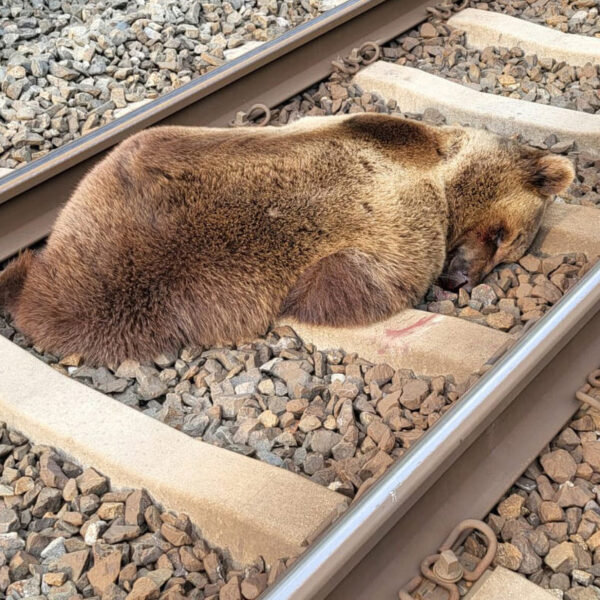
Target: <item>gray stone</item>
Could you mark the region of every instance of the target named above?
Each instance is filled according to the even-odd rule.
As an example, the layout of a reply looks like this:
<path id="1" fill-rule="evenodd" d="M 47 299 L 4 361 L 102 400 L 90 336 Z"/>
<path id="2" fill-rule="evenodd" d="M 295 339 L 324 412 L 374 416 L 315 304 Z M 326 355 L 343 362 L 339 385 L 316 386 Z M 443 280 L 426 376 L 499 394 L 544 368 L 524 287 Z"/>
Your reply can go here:
<path id="1" fill-rule="evenodd" d="M 46 487 L 41 490 L 38 496 L 35 504 L 32 510 L 32 514 L 37 517 L 41 517 L 48 512 L 53 513 L 59 510 L 62 500 L 62 494 L 60 490 L 54 488 Z"/>
<path id="2" fill-rule="evenodd" d="M 45 561 L 50 561 L 55 560 L 61 557 L 66 554 L 65 541 L 65 537 L 57 537 L 52 541 L 41 551 L 40 556 Z"/>
<path id="3" fill-rule="evenodd" d="M 340 434 L 333 431 L 329 431 L 324 429 L 320 429 L 312 434 L 311 443 L 311 448 L 316 452 L 318 452 L 325 456 L 329 456 L 333 447 L 341 441 L 342 437 Z"/>
<path id="4" fill-rule="evenodd" d="M 473 301 L 480 302 L 484 307 L 489 306 L 495 303 L 497 299 L 497 295 L 494 291 L 492 287 L 486 284 L 481 284 L 474 287 L 471 293 L 471 300 Z"/>
<path id="5" fill-rule="evenodd" d="M 25 542 L 20 538 L 16 532 L 12 532 L 8 533 L 0 533 L 0 551 L 5 555 L 7 559 L 11 559 L 17 551 L 23 549 L 25 546 Z"/>
<path id="6" fill-rule="evenodd" d="M 143 400 L 150 400 L 161 397 L 167 393 L 168 389 L 167 384 L 161 381 L 156 370 L 150 367 L 139 366 L 136 373 L 136 378 L 138 382 L 138 386 L 137 391 Z"/>
<path id="7" fill-rule="evenodd" d="M 2 508 L 0 511 L 0 534 L 4 534 L 16 531 L 20 528 L 20 521 L 18 516 L 16 512 L 12 509 Z"/>

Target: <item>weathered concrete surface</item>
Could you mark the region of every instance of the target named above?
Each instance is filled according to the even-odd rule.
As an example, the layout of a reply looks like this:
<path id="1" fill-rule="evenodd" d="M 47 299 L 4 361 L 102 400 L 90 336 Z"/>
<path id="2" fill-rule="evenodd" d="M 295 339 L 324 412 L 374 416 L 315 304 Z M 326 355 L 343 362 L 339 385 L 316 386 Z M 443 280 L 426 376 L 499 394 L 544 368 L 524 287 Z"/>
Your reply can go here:
<path id="1" fill-rule="evenodd" d="M 591 259 L 600 256 L 600 212 L 597 208 L 555 203 L 551 203 L 547 209 L 539 232 L 532 247 L 534 251 L 539 251 L 549 254 L 556 254 L 574 252 L 583 252 Z"/>
<path id="2" fill-rule="evenodd" d="M 93 466 L 109 477 L 115 487 L 145 488 L 164 507 L 187 513 L 209 542 L 229 550 L 234 560 L 240 564 L 248 563 L 260 555 L 270 562 L 277 558 L 296 555 L 302 551 L 304 542 L 346 507 L 347 498 L 295 474 L 196 440 L 71 379 L 60 374 L 0 335 L 0 419 L 38 443 L 55 446 L 80 463 Z"/>
<path id="3" fill-rule="evenodd" d="M 453 374 L 459 378 L 467 377 L 482 366 L 510 338 L 508 334 L 458 318 L 410 309 L 398 314 L 389 319 L 365 327 L 351 328 L 337 328 L 306 325 L 291 319 L 283 320 L 284 324 L 290 325 L 304 341 L 312 343 L 321 349 L 343 348 L 347 352 L 356 352 L 362 357 L 373 362 L 385 362 L 396 368 L 410 368 L 417 374 L 428 375 L 440 375 Z"/>
<path id="4" fill-rule="evenodd" d="M 509 136 L 520 134 L 535 143 L 540 143 L 553 132 L 561 139 L 575 140 L 580 148 L 595 153 L 599 152 L 598 140 L 600 136 L 600 115 L 591 114 L 477 91 L 420 70 L 383 61 L 378 61 L 355 74 L 354 82 L 367 92 L 377 92 L 388 100 L 395 99 L 403 112 L 420 113 L 429 108 L 438 109 L 451 122 L 480 127 L 484 126 L 498 134 Z"/>
<path id="5" fill-rule="evenodd" d="M 485 574 L 473 587 L 465 597 L 464 600 L 556 600 L 556 596 L 552 595 L 547 591 L 531 582 L 521 575 L 513 572 L 503 567 L 497 567 L 494 571 L 489 574 Z"/>
<path id="6" fill-rule="evenodd" d="M 483 49 L 489 46 L 518 47 L 527 54 L 535 54 L 540 58 L 552 58 L 559 62 L 563 61 L 574 66 L 582 66 L 588 63 L 596 64 L 600 62 L 600 39 L 588 36 L 566 33 L 522 19 L 497 12 L 468 8 L 453 15 L 448 21 L 448 25 L 466 31 L 468 46 Z"/>

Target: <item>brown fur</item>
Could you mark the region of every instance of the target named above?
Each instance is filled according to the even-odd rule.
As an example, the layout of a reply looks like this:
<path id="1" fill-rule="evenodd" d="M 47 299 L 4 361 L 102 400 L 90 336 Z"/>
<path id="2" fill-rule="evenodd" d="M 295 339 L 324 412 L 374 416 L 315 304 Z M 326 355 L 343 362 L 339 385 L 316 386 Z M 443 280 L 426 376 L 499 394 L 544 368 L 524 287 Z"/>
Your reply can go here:
<path id="1" fill-rule="evenodd" d="M 438 128 L 394 117 L 371 114 L 309 119 L 281 128 L 227 130 L 174 127 L 149 129 L 123 142 L 86 176 L 60 214 L 45 248 L 37 255 L 26 252 L 0 275 L 0 304 L 12 313 L 19 328 L 41 347 L 59 354 L 80 353 L 91 363 L 117 362 L 127 357 L 144 359 L 189 342 L 207 345 L 245 339 L 264 332 L 280 313 L 311 323 L 351 326 L 382 319 L 418 301 L 447 264 L 450 281 L 459 275 L 473 283 L 500 261 L 519 258 L 537 231 L 547 196 L 563 189 L 573 177 L 569 161 L 537 153 L 484 132 L 454 127 Z"/>
<path id="2" fill-rule="evenodd" d="M 16 306 L 20 296 L 30 267 L 34 256 L 32 250 L 25 250 L 0 274 L 0 309 L 5 308 L 8 312 L 12 312 Z"/>

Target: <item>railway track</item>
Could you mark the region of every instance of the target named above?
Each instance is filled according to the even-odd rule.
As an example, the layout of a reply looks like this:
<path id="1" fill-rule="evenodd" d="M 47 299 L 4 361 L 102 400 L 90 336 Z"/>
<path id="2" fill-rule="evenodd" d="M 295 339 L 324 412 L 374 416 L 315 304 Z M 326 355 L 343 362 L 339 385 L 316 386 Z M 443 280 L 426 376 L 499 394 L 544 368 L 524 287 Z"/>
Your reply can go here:
<path id="1" fill-rule="evenodd" d="M 593 262 L 600 253 L 600 188 L 587 184 L 600 138 L 600 115 L 563 108 L 476 90 L 434 68 L 423 69 L 422 56 L 439 56 L 453 24 L 466 31 L 467 47 L 480 51 L 501 39 L 492 16 L 481 33 L 482 16 L 469 8 L 427 30 L 407 31 L 426 19 L 429 2 L 348 2 L 171 93 L 0 179 L 0 260 L 43 238 L 77 180 L 113 145 L 138 130 L 156 124 L 226 125 L 258 103 L 268 106 L 275 125 L 303 114 L 399 109 L 417 118 L 444 119 L 487 127 L 547 147 L 547 140 L 577 161 L 579 186 L 565 202 L 551 205 L 531 254 L 512 269 L 514 279 L 505 284 L 500 271 L 468 299 L 433 290 L 422 306 L 369 328 L 346 330 L 307 327 L 285 322 L 265 344 L 205 355 L 188 348 L 178 357 L 162 357 L 155 373 L 124 365 L 100 372 L 86 372 L 76 357 L 41 357 L 53 370 L 17 345 L 27 345 L 5 324 L 0 326 L 13 342 L 0 338 L 0 419 L 35 443 L 49 445 L 108 476 L 115 487 L 145 488 L 165 508 L 187 513 L 207 543 L 222 549 L 230 564 L 227 598 L 257 596 L 269 582 L 263 598 L 392 598 L 418 572 L 421 559 L 435 551 L 457 522 L 484 517 L 579 407 L 574 394 L 600 362 L 600 265 Z M 368 420 L 361 423 L 361 453 L 377 459 L 354 484 L 331 472 L 331 447 L 312 472 L 269 443 L 252 459 L 218 448 L 238 421 L 236 399 L 258 393 L 266 405 L 256 408 L 261 427 L 287 431 L 302 429 L 302 398 L 325 386 L 333 399 L 350 394 L 350 413 L 382 415 L 378 401 L 391 393 L 392 375 L 423 391 L 412 412 L 402 403 L 403 415 L 413 420 L 410 432 L 392 429 L 393 449 L 382 453 L 382 438 L 366 434 Z M 186 397 L 196 376 L 218 401 L 221 429 L 211 445 L 193 440 L 193 424 L 211 441 L 194 416 L 164 395 Z M 528 45 L 527 53 L 549 53 L 580 67 L 600 57 L 594 44 L 577 45 L 545 28 Z M 260 373 L 255 387 L 242 378 L 230 389 L 210 387 L 200 369 L 211 360 L 228 380 L 253 369 Z M 337 444 L 345 441 L 337 413 L 323 405 L 313 416 L 321 432 L 333 431 Z M 382 57 L 376 61 L 369 45 L 350 62 L 338 61 L 365 42 L 382 43 Z M 341 386 L 368 385 L 371 408 L 356 408 L 357 394 Z M 444 398 L 432 419 L 423 418 L 420 407 L 426 396 Z M 226 575 L 215 566 L 205 595 L 216 598 Z M 510 20 L 513 44 L 526 39 L 527 26 Z M 311 381 L 293 360 L 311 362 Z M 355 357 L 389 366 L 367 375 L 371 366 Z M 272 396 L 289 398 L 282 407 L 264 401 Z M 536 285 L 555 291 L 550 298 L 532 290 Z M 319 462 L 316 442 L 311 441 L 312 459 Z M 337 70 L 325 83 L 333 61 L 338 60 Z M 236 450 L 249 448 L 248 435 Z M 119 399 L 111 399 L 74 378 Z M 491 288 L 494 301 L 482 300 Z M 323 351 L 342 347 L 346 354 Z M 290 370 L 275 369 L 278 360 Z M 291 324 L 301 341 L 285 327 Z"/>

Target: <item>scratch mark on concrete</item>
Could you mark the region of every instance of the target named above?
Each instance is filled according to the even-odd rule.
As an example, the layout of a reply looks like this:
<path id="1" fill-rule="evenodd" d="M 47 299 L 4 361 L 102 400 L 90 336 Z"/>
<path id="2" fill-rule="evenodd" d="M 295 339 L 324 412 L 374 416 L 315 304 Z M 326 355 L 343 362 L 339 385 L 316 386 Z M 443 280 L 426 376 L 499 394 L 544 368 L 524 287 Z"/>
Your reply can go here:
<path id="1" fill-rule="evenodd" d="M 386 329 L 385 332 L 386 337 L 394 339 L 405 337 L 412 334 L 417 330 L 423 327 L 435 319 L 437 315 L 429 315 L 420 318 L 419 320 L 412 324 L 404 328 L 398 329 Z"/>

